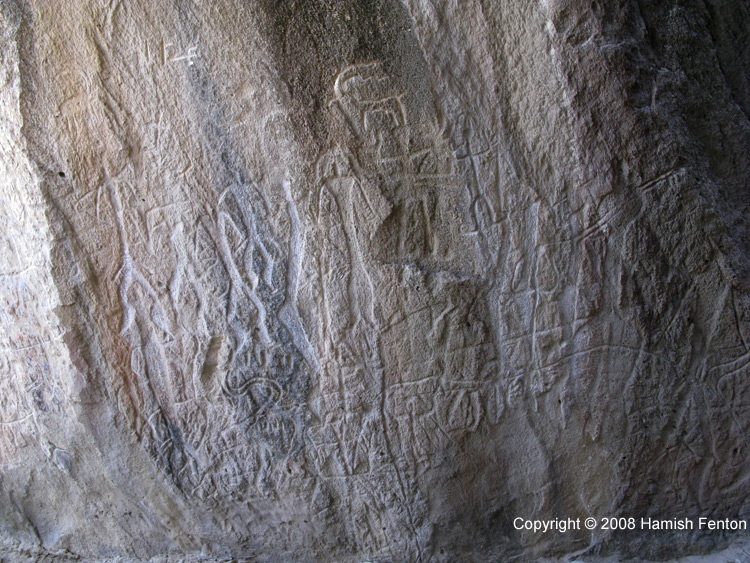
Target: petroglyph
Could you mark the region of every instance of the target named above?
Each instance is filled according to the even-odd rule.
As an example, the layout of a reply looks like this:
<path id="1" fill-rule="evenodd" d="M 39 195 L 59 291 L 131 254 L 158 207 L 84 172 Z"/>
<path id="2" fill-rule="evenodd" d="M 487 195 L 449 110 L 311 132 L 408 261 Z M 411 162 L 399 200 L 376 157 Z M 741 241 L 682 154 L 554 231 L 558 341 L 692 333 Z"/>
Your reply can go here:
<path id="1" fill-rule="evenodd" d="M 0 559 L 178 558 L 330 561 L 483 561 L 602 556 L 660 559 L 722 547 L 732 536 L 571 531 L 551 536 L 515 530 L 513 518 L 747 517 L 750 333 L 747 250 L 748 107 L 745 46 L 738 43 L 748 11 L 743 6 L 581 3 L 443 2 L 162 3 L 74 0 L 62 11 L 42 1 L 0 3 L 0 527 Z"/>

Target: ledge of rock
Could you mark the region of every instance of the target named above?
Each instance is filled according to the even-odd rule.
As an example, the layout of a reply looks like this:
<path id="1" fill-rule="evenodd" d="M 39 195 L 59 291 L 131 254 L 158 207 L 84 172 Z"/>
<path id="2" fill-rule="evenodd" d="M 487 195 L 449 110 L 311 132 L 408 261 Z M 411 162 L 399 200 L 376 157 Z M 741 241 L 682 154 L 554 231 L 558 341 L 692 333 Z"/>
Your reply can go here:
<path id="1" fill-rule="evenodd" d="M 0 556 L 12 560 L 112 560 L 403 561 L 654 560 L 710 554 L 750 557 L 746 529 L 698 529 L 699 518 L 745 523 L 750 516 L 750 190 L 750 16 L 747 2 L 439 0 L 202 1 L 3 0 L 0 7 Z M 519 528 L 519 520 L 597 519 L 597 527 L 548 532 Z M 642 519 L 696 522 L 694 529 L 643 530 Z M 602 524 L 607 517 L 634 518 L 636 529 L 605 530 Z"/>

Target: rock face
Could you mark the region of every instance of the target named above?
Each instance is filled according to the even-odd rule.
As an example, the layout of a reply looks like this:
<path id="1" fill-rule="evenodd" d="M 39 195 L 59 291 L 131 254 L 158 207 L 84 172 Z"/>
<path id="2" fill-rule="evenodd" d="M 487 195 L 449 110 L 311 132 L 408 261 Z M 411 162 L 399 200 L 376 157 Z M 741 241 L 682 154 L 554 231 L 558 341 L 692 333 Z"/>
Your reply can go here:
<path id="1" fill-rule="evenodd" d="M 658 558 L 723 549 L 736 535 L 714 531 L 575 530 L 547 534 L 515 529 L 515 518 L 748 518 L 750 402 L 750 58 L 747 2 L 445 0 L 193 1 L 2 0 L 0 9 L 0 553 L 12 559 L 204 558 L 243 557 L 265 561 L 489 561 L 614 554 Z"/>

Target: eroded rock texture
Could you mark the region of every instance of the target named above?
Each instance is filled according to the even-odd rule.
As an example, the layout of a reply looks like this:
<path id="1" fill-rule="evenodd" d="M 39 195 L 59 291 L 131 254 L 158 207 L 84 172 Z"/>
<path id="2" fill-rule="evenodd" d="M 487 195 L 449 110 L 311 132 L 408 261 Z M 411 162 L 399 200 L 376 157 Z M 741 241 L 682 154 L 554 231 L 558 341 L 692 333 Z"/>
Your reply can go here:
<path id="1" fill-rule="evenodd" d="M 376 0 L 267 1 L 3 0 L 0 4 L 0 270 L 0 553 L 11 559 L 243 557 L 266 561 L 485 561 L 610 554 L 654 558 L 723 549 L 735 536 L 706 531 L 538 534 L 514 530 L 513 518 L 655 517 L 750 518 L 748 449 L 750 332 L 748 186 L 750 163 L 748 4 L 740 1 Z"/>

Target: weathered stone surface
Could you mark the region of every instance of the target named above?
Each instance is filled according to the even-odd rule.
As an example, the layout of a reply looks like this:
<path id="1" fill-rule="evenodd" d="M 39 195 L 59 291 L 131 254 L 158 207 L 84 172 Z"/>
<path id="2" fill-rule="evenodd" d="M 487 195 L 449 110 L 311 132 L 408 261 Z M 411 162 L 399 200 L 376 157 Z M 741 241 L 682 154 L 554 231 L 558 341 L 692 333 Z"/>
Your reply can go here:
<path id="1" fill-rule="evenodd" d="M 2 0 L 0 8 L 0 555 L 13 559 L 249 558 L 266 561 L 484 561 L 613 556 L 654 559 L 724 550 L 738 535 L 706 530 L 534 533 L 514 529 L 514 518 L 748 518 L 750 359 L 750 121 L 750 21 L 747 2 L 658 2 L 349 0 L 310 2 Z M 723 555 L 750 558 L 744 542 Z"/>

